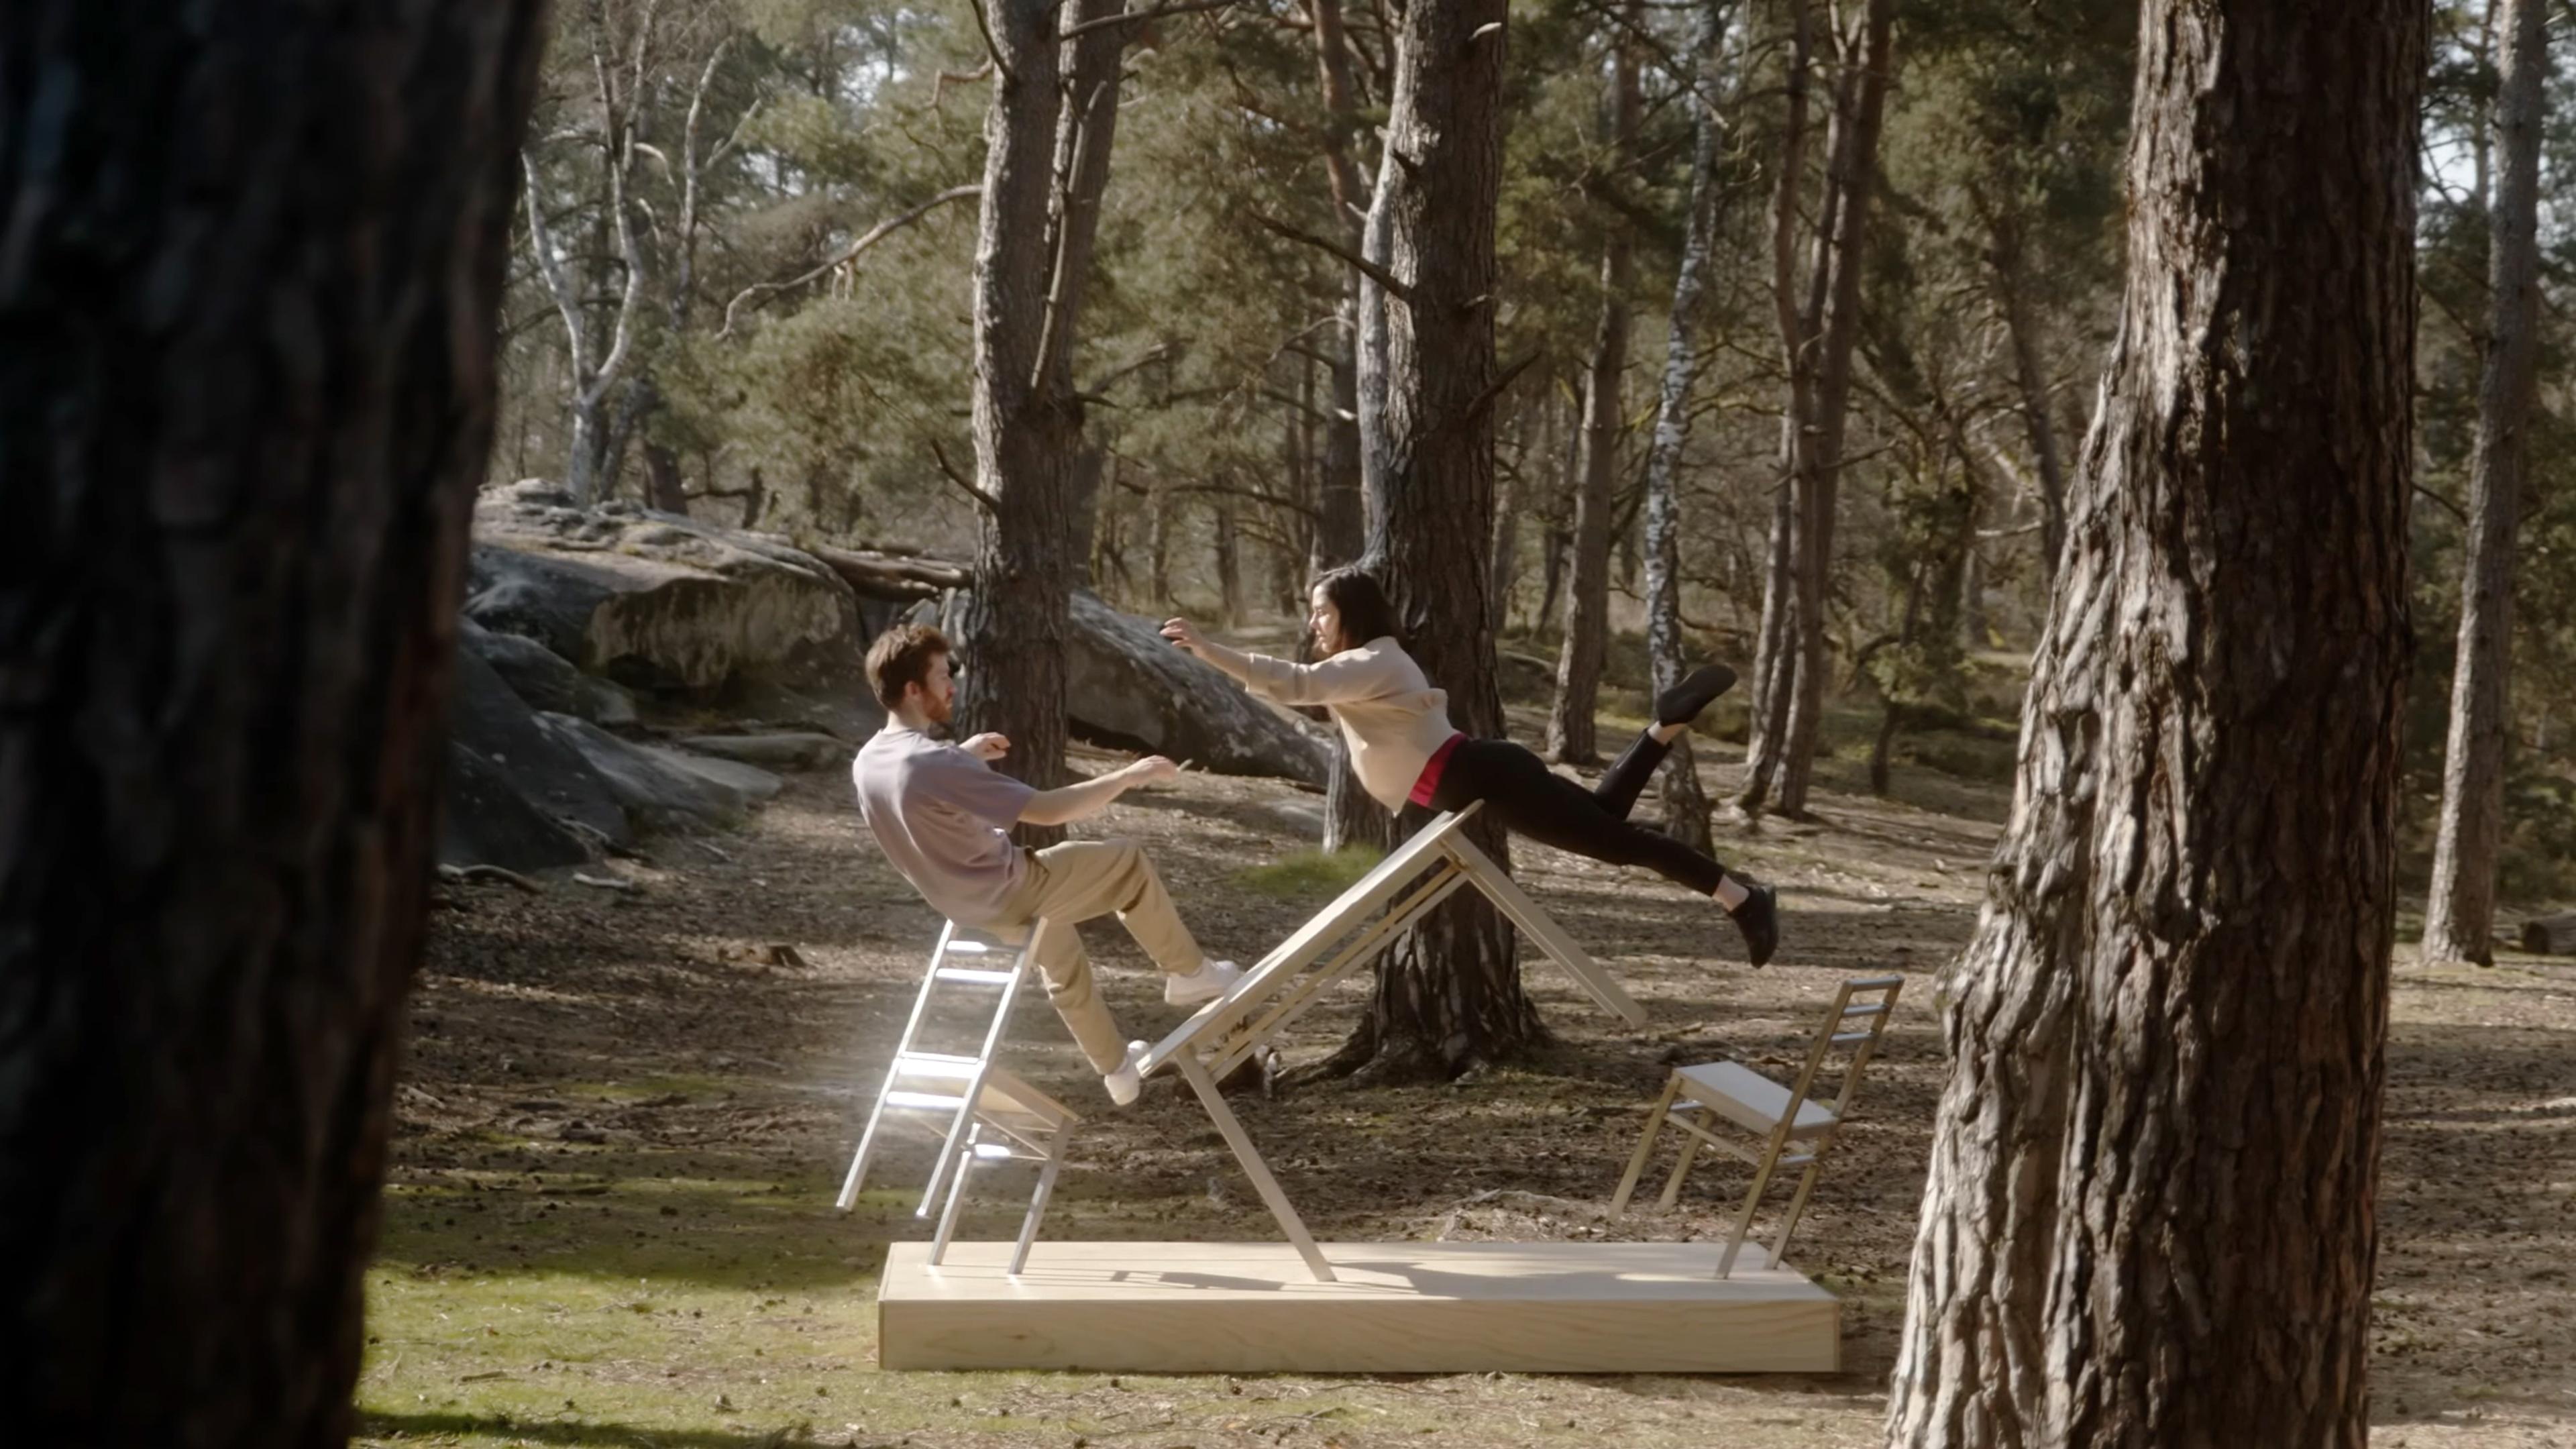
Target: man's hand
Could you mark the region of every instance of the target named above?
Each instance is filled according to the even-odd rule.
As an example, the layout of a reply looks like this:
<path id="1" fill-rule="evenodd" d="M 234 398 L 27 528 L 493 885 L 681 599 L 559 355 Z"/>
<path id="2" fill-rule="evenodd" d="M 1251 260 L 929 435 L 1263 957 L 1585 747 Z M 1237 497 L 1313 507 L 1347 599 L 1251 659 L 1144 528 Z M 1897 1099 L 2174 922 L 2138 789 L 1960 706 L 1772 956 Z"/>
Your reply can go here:
<path id="1" fill-rule="evenodd" d="M 1120 773 L 1125 776 L 1129 787 L 1140 787 L 1175 778 L 1180 772 L 1181 767 L 1167 757 L 1157 755 L 1142 758 L 1125 767 Z"/>
<path id="2" fill-rule="evenodd" d="M 1165 622 L 1160 631 L 1163 637 L 1195 655 L 1199 653 L 1203 642 L 1192 624 L 1186 618 L 1174 617 Z"/>
<path id="3" fill-rule="evenodd" d="M 961 749 L 978 760 L 989 763 L 1006 755 L 1010 747 L 1008 739 L 1000 733 L 986 732 L 974 736 L 963 742 Z"/>

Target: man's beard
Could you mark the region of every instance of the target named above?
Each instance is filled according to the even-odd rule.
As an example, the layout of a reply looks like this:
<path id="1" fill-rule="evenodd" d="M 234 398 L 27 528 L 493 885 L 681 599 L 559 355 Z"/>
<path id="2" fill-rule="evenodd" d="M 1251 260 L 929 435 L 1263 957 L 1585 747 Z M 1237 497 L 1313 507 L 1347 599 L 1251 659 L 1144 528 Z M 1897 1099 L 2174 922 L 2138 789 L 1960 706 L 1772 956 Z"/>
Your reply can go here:
<path id="1" fill-rule="evenodd" d="M 924 714 L 934 724 L 945 726 L 951 723 L 953 716 L 953 695 L 946 697 L 927 697 L 924 702 Z"/>

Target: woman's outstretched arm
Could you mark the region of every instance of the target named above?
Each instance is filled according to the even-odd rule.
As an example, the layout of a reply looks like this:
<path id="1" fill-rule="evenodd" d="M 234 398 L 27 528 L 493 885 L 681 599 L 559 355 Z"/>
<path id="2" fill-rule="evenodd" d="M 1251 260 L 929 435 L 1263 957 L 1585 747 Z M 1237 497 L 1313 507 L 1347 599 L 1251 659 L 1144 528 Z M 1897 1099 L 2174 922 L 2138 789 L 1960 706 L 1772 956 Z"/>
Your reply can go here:
<path id="1" fill-rule="evenodd" d="M 1163 624 L 1162 635 L 1265 697 L 1287 706 L 1328 705 L 1370 699 L 1403 692 L 1405 685 L 1397 658 L 1361 650 L 1345 651 L 1313 664 L 1303 664 L 1238 650 L 1205 638 L 1184 618 L 1174 618 Z"/>

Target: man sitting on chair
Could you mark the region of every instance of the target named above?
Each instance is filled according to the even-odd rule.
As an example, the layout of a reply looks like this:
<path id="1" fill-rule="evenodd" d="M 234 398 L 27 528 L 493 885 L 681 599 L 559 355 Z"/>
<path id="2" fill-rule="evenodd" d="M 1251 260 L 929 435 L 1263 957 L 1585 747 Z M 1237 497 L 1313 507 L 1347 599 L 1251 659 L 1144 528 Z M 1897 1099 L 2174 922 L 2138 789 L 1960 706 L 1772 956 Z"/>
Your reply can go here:
<path id="1" fill-rule="evenodd" d="M 863 819 L 890 861 L 931 905 L 958 925 L 1016 938 L 1041 915 L 1052 923 L 1037 957 L 1050 999 L 1117 1105 L 1134 1102 L 1141 1088 L 1138 1065 L 1147 1044 L 1125 1042 L 1097 993 L 1075 923 L 1113 913 L 1165 974 L 1165 1001 L 1191 1007 L 1222 996 L 1241 975 L 1235 963 L 1208 959 L 1180 919 L 1155 870 L 1134 840 L 1074 841 L 1031 852 L 1011 844 L 1006 832 L 1012 824 L 1061 825 L 1095 815 L 1128 790 L 1174 777 L 1179 767 L 1156 755 L 1082 783 L 1044 791 L 988 767 L 1010 747 L 999 733 L 979 734 L 956 746 L 932 737 L 952 716 L 954 694 L 950 643 L 927 625 L 899 624 L 876 640 L 866 656 L 866 676 L 890 719 L 856 755 L 852 772 Z"/>

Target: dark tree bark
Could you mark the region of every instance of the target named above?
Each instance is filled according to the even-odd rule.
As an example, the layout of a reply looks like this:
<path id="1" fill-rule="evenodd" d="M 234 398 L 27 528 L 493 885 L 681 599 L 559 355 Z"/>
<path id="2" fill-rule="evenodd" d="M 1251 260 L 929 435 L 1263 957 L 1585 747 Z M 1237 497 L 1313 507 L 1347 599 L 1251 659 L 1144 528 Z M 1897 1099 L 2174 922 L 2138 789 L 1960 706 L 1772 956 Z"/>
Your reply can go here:
<path id="1" fill-rule="evenodd" d="M 1365 277 L 1354 268 L 1345 273 L 1345 287 L 1330 365 L 1330 419 L 1319 464 L 1318 521 L 1311 563 L 1316 572 L 1355 561 L 1365 546 L 1358 356 Z M 1354 154 L 1360 136 L 1352 63 L 1338 0 L 1311 0 L 1320 87 L 1328 117 L 1324 155 L 1338 235 L 1354 248 L 1364 247 L 1370 190 Z"/>
<path id="2" fill-rule="evenodd" d="M 214 5 L 25 0 L 0 14 L 0 501 L 21 552 L 0 578 L 0 1332 L 12 1441 L 48 1445 L 324 1446 L 346 1442 L 362 1345 L 362 1272 L 376 1238 L 404 998 L 421 942 L 468 516 L 493 443 L 496 326 L 519 180 L 516 162 L 544 32 L 538 3 Z"/>
<path id="3" fill-rule="evenodd" d="M 1384 309 L 1378 288 L 1355 267 L 1346 273 L 1330 369 L 1330 418 L 1319 468 L 1317 524 L 1310 558 L 1314 573 L 1357 561 L 1366 547 L 1369 512 L 1367 485 L 1370 458 L 1383 458 Z M 1384 223 L 1355 155 L 1361 135 L 1351 50 L 1338 0 L 1311 0 L 1320 90 L 1326 107 L 1325 159 L 1338 236 L 1372 262 L 1384 261 Z M 1359 787 L 1345 744 L 1335 732 L 1335 761 L 1327 792 L 1324 848 L 1387 847 L 1394 841 L 1393 826 L 1385 811 Z"/>
<path id="4" fill-rule="evenodd" d="M 685 516 L 690 512 L 690 498 L 677 454 L 667 446 L 649 442 L 644 450 L 650 506 L 655 509 Z"/>
<path id="5" fill-rule="evenodd" d="M 1824 628 L 1853 359 L 1860 328 L 1859 290 L 1885 101 L 1892 76 L 1891 38 L 1895 0 L 1869 0 L 1855 36 L 1846 36 L 1841 47 L 1845 69 L 1828 142 L 1827 207 L 1818 239 L 1817 323 L 1810 334 L 1817 352 L 1811 441 L 1791 479 L 1795 583 L 1790 641 L 1797 664 L 1780 751 L 1777 807 L 1784 816 L 1804 818 L 1821 729 L 1824 687 L 1831 670 Z"/>
<path id="6" fill-rule="evenodd" d="M 2247 0 L 2148 0 L 2129 156 L 2129 278 L 2099 419 L 2087 441 L 2051 616 L 2026 701 L 2016 798 L 1977 934 L 1947 986 L 1950 1077 L 1940 1109 L 1891 1401 L 1888 1438 L 1900 1446 L 2363 1446 L 2404 673 L 2416 140 L 2428 17 L 2413 0 L 2287 6 Z"/>
<path id="7" fill-rule="evenodd" d="M 1100 545 L 1100 521 L 1106 503 L 1103 484 L 1112 464 L 1106 447 L 1094 442 L 1083 447 L 1070 462 L 1066 486 L 1065 524 L 1067 531 L 1066 552 L 1068 575 L 1074 587 L 1097 588 L 1099 581 L 1094 556 Z"/>
<path id="8" fill-rule="evenodd" d="M 2493 963 L 2498 849 L 2501 837 L 2513 583 L 2522 483 L 2536 379 L 2538 296 L 2537 202 L 2540 138 L 2548 64 L 2545 7 L 2537 0 L 2502 0 L 2500 87 L 2495 106 L 2496 150 L 2501 162 L 2490 227 L 2490 317 L 2471 470 L 2470 515 L 2442 800 L 2421 951 L 2423 959 Z"/>
<path id="9" fill-rule="evenodd" d="M 1512 622 L 1511 605 L 1519 574 L 1520 519 L 1530 506 L 1532 464 L 1526 443 L 1534 425 L 1540 433 L 1537 457 L 1544 459 L 1553 454 L 1552 408 L 1524 406 L 1517 411 L 1516 428 L 1524 445 L 1515 450 L 1520 462 L 1503 483 L 1503 494 L 1494 522 L 1488 572 L 1493 628 L 1498 637 L 1508 632 Z"/>
<path id="10" fill-rule="evenodd" d="M 1682 634 L 1679 559 L 1679 463 L 1687 437 L 1698 306 L 1711 263 L 1716 231 L 1723 127 L 1718 111 L 1727 0 L 1704 0 L 1693 50 L 1700 63 L 1694 107 L 1694 137 L 1685 236 L 1670 307 L 1666 357 L 1659 390 L 1657 414 L 1646 463 L 1644 510 L 1647 636 L 1652 685 L 1657 692 L 1677 684 L 1692 666 Z M 1708 800 L 1698 778 L 1688 733 L 1677 739 L 1658 776 L 1667 833 L 1696 849 L 1713 853 Z"/>
<path id="11" fill-rule="evenodd" d="M 1571 496 L 1577 475 L 1576 451 L 1579 447 L 1579 420 L 1565 416 L 1572 410 L 1561 396 L 1551 394 L 1547 403 L 1551 447 L 1548 459 L 1550 482 L 1539 518 L 1543 594 L 1533 620 L 1542 623 L 1555 615 L 1564 585 L 1570 551 Z M 1571 421 L 1576 425 L 1561 441 L 1559 424 Z"/>
<path id="12" fill-rule="evenodd" d="M 987 156 L 975 270 L 975 385 L 973 415 L 979 490 L 994 502 L 982 516 L 975 570 L 979 585 L 965 604 L 961 649 L 971 664 L 960 686 L 960 722 L 965 732 L 1000 731 L 1013 742 L 1000 767 L 1043 789 L 1064 779 L 1067 614 L 1074 575 L 1067 524 L 1084 418 L 1070 369 L 1116 125 L 1120 63 L 1130 25 L 1112 23 L 1065 42 L 1064 30 L 1126 12 L 1125 0 L 998 0 L 988 8 L 998 60 L 986 125 Z M 1061 839 L 1060 829 L 1022 827 L 1027 844 Z"/>
<path id="13" fill-rule="evenodd" d="M 2066 479 L 2042 357 L 2041 323 L 2031 297 L 2031 282 L 2019 220 L 2007 203 L 1995 206 L 1989 223 L 1990 261 L 1996 275 L 1996 300 L 2005 319 L 2026 431 L 2039 474 L 2042 523 L 2041 548 L 2045 578 L 2052 580 L 2065 544 Z"/>
<path id="14" fill-rule="evenodd" d="M 1215 566 L 1219 582 L 1220 612 L 1225 628 L 1239 627 L 1244 611 L 1238 501 L 1231 492 L 1220 492 L 1214 498 L 1212 540 Z"/>
<path id="15" fill-rule="evenodd" d="M 1599 760 L 1594 719 L 1607 640 L 1613 473 L 1625 419 L 1622 388 L 1632 327 L 1629 295 L 1635 286 L 1634 225 L 1614 211 L 1606 220 L 1601 263 L 1601 308 L 1586 372 L 1581 447 L 1575 495 L 1571 576 L 1546 749 L 1559 762 L 1591 765 Z M 1642 108 L 1636 52 L 1627 34 L 1643 24 L 1640 0 L 1627 0 L 1615 40 L 1605 139 L 1616 177 L 1601 184 L 1607 189 L 1627 185 Z"/>
<path id="16" fill-rule="evenodd" d="M 1786 390 L 1781 436 L 1779 477 L 1774 481 L 1762 604 L 1751 677 L 1749 731 L 1744 774 L 1733 804 L 1748 815 L 1758 815 L 1771 798 L 1785 737 L 1796 666 L 1791 638 L 1797 572 L 1793 552 L 1793 485 L 1803 468 L 1813 382 L 1812 319 L 1800 302 L 1796 258 L 1808 142 L 1813 40 L 1813 0 L 1792 0 L 1783 88 L 1785 113 L 1771 196 L 1771 290 Z"/>
<path id="17" fill-rule="evenodd" d="M 1454 721 L 1472 737 L 1504 733 L 1485 589 L 1493 500 L 1492 408 L 1502 384 L 1494 360 L 1495 251 L 1506 8 L 1502 0 L 1415 0 L 1396 17 L 1395 76 L 1383 175 L 1391 270 L 1408 290 L 1387 303 L 1386 487 L 1376 515 L 1369 558 L 1385 578 L 1411 653 L 1448 695 Z M 1378 1081 L 1452 1076 L 1478 1062 L 1510 1057 L 1541 1034 L 1535 1011 L 1521 989 L 1511 928 L 1471 890 L 1453 896 L 1381 958 L 1370 1016 L 1332 1065 Z M 1500 863 L 1509 859 L 1500 830 L 1480 817 L 1472 836 Z M 1404 831 L 1418 827 L 1427 812 L 1407 810 Z"/>

